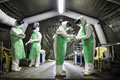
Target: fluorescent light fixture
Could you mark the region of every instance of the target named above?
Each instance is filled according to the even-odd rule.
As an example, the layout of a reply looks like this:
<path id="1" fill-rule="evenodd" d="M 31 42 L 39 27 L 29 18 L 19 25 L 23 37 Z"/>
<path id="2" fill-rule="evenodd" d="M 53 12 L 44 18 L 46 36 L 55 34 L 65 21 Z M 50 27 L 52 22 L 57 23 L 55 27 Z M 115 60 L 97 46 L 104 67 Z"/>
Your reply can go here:
<path id="1" fill-rule="evenodd" d="M 65 7 L 65 0 L 58 0 L 58 12 L 61 14 L 63 14 Z"/>

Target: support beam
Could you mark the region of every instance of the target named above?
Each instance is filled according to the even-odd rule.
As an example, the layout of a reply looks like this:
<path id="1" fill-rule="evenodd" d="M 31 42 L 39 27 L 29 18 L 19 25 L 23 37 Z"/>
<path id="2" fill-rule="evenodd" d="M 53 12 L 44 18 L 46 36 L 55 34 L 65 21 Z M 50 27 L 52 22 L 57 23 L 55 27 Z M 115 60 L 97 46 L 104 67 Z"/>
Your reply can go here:
<path id="1" fill-rule="evenodd" d="M 11 17 L 6 14 L 0 9 L 0 23 L 1 23 L 11 26 L 16 26 L 15 23 L 16 21 L 17 20 Z M 22 29 L 24 33 L 28 25 L 26 22 L 20 26 L 22 26 L 21 30 Z"/>
<path id="2" fill-rule="evenodd" d="M 49 11 L 51 12 L 48 12 L 34 16 L 27 18 L 26 17 L 23 21 L 27 23 L 28 24 L 29 24 L 40 21 L 53 17 L 60 15 L 57 13 L 59 12 L 53 11 Z M 25 32 L 27 28 L 28 27 L 22 27 L 22 30 Z"/>
<path id="3" fill-rule="evenodd" d="M 107 42 L 102 28 L 100 24 L 101 23 L 96 23 L 94 24 L 97 35 L 99 40 L 101 44 L 107 44 Z"/>
<path id="4" fill-rule="evenodd" d="M 34 16 L 26 18 L 23 20 L 29 24 L 40 21 L 50 18 L 54 17 L 59 15 L 58 12 L 54 11 L 50 11 L 48 12 Z"/>
<path id="5" fill-rule="evenodd" d="M 10 26 L 15 26 L 15 21 L 17 20 L 11 17 L 6 14 L 0 9 L 0 23 L 2 23 L 6 24 Z"/>

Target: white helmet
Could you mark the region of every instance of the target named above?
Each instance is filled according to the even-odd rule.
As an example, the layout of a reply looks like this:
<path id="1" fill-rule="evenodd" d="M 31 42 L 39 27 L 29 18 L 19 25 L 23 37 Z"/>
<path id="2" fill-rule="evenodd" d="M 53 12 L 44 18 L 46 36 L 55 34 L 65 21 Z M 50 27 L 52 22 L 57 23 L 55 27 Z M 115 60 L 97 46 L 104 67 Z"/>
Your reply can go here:
<path id="1" fill-rule="evenodd" d="M 85 23 L 85 18 L 82 16 L 81 16 L 77 18 L 75 22 L 77 24 L 78 22 L 79 20 L 82 25 L 86 24 Z"/>
<path id="2" fill-rule="evenodd" d="M 63 21 L 62 24 L 63 27 L 66 28 L 67 31 L 73 28 L 71 28 L 71 23 L 68 22 L 70 21 Z"/>
<path id="3" fill-rule="evenodd" d="M 69 21 L 64 21 L 63 20 L 62 25 L 64 28 L 67 24 L 67 27 L 71 27 L 72 25 L 73 24 L 69 23 Z"/>
<path id="4" fill-rule="evenodd" d="M 69 21 L 63 21 L 62 24 L 63 27 L 65 27 L 68 22 Z"/>

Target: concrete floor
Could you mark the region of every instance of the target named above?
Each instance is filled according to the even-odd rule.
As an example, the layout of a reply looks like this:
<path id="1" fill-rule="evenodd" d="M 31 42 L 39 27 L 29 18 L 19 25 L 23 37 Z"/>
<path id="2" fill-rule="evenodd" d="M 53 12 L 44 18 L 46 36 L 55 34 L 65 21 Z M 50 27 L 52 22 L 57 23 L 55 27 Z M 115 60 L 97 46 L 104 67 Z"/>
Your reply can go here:
<path id="1" fill-rule="evenodd" d="M 55 65 L 55 61 L 48 61 L 42 64 L 37 68 L 33 67 L 35 66 L 31 67 L 23 67 L 22 71 L 18 72 L 10 72 L 3 74 L 5 75 L 0 75 L 0 80 L 13 80 L 13 79 L 17 80 L 15 79 L 20 80 L 38 80 L 36 79 L 41 80 L 52 80 L 50 79 L 55 80 L 53 79 L 58 80 L 62 80 L 66 79 L 75 80 L 81 79 L 80 80 L 82 79 L 83 80 L 114 80 L 112 79 L 116 80 L 119 78 L 115 77 L 112 73 L 106 72 L 101 72 L 103 73 L 95 72 L 93 75 L 89 76 L 83 76 L 82 72 L 80 71 L 84 69 L 84 67 L 80 67 L 79 65 L 74 65 L 74 62 L 72 61 L 65 61 L 64 66 L 64 70 L 66 70 L 66 76 L 64 77 L 56 77 Z"/>

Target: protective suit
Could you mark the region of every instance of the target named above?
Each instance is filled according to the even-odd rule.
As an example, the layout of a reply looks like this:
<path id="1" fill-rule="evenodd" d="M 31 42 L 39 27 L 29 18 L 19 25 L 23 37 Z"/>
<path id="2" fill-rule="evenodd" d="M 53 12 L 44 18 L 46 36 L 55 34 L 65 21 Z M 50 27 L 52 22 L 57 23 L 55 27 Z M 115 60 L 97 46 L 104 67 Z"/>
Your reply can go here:
<path id="1" fill-rule="evenodd" d="M 77 37 L 76 35 L 76 39 L 81 40 L 82 40 L 84 54 L 85 64 L 85 70 L 82 71 L 84 75 L 89 75 L 93 73 L 94 65 L 94 57 L 93 59 L 94 55 L 93 57 L 95 50 L 95 41 L 96 43 L 95 39 L 95 35 L 94 34 L 92 25 L 87 23 L 87 21 L 81 16 L 76 20 L 76 24 L 80 27 L 82 28 L 79 30 Z"/>
<path id="2" fill-rule="evenodd" d="M 35 64 L 35 68 L 36 67 L 38 67 L 40 63 L 40 57 L 41 43 L 42 36 L 41 33 L 39 31 L 39 26 L 34 25 L 32 28 L 33 30 L 33 32 L 30 39 L 26 44 L 27 46 L 28 43 L 32 43 L 31 46 L 30 51 L 29 58 L 31 61 L 29 65 L 30 67 Z M 36 62 L 37 63 L 35 63 L 35 62 Z"/>
<path id="3" fill-rule="evenodd" d="M 70 28 L 70 26 L 68 22 L 69 21 L 65 21 L 61 23 L 63 24 L 58 28 L 54 37 L 55 41 L 54 39 L 55 42 L 54 43 L 55 45 L 54 46 L 55 50 L 54 48 L 55 51 L 54 51 L 56 54 L 56 75 L 63 76 L 65 76 L 65 71 L 63 71 L 62 65 L 63 65 L 66 52 L 67 42 L 67 38 L 74 38 L 74 35 L 71 35 L 67 34 L 67 32 Z"/>
<path id="4" fill-rule="evenodd" d="M 21 26 L 21 24 L 25 23 L 22 21 L 16 21 L 16 26 L 12 28 L 11 27 L 10 34 L 11 43 L 13 54 L 12 65 L 11 70 L 14 71 L 19 71 L 23 68 L 19 67 L 19 60 L 26 57 L 25 55 L 24 46 L 22 39 L 25 38 L 25 35 L 20 28 Z"/>

